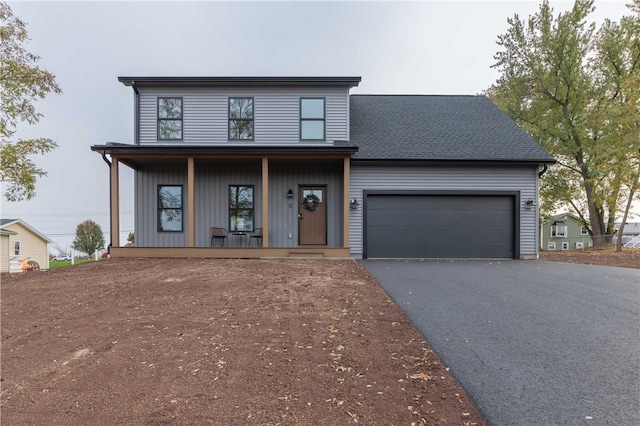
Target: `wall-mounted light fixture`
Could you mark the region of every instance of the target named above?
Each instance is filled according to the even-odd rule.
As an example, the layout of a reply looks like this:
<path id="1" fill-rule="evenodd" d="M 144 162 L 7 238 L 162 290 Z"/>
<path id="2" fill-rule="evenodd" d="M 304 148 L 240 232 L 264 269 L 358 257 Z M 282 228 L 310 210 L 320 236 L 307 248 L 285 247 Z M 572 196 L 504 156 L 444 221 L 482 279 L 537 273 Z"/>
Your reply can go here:
<path id="1" fill-rule="evenodd" d="M 291 188 L 290 187 L 286 194 L 287 199 L 288 203 L 288 208 L 291 209 L 293 208 L 293 204 L 294 194 Z"/>
<path id="2" fill-rule="evenodd" d="M 357 209 L 357 208 L 359 204 L 356 198 L 354 197 L 355 198 L 351 198 L 349 202 L 350 209 Z"/>
<path id="3" fill-rule="evenodd" d="M 524 205 L 525 209 L 531 209 L 537 205 L 533 199 L 529 199 L 525 201 Z"/>

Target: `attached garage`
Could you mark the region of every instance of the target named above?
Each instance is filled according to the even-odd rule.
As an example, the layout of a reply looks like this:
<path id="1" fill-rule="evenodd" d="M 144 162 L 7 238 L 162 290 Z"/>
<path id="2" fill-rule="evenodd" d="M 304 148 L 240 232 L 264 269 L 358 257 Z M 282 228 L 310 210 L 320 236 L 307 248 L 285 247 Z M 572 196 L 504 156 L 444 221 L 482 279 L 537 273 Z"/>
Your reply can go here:
<path id="1" fill-rule="evenodd" d="M 350 144 L 358 147 L 351 160 L 349 196 L 349 242 L 351 254 L 357 258 L 463 258 L 530 259 L 538 257 L 539 225 L 538 203 L 539 179 L 554 159 L 534 140 L 485 96 L 356 95 L 350 97 Z"/>
<path id="2" fill-rule="evenodd" d="M 517 209 L 519 202 L 518 194 L 510 193 L 406 193 L 398 192 L 370 193 L 364 192 L 365 258 L 519 258 L 519 239 Z"/>

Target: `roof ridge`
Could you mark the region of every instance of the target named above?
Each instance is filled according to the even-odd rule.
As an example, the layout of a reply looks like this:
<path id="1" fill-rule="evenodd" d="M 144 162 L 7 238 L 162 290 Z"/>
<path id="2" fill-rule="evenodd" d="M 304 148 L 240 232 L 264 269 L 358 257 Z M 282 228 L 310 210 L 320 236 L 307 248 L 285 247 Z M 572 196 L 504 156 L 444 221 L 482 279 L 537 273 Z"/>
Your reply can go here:
<path id="1" fill-rule="evenodd" d="M 480 98 L 486 98 L 486 95 L 472 95 L 468 94 L 464 95 L 458 94 L 453 94 L 449 95 L 445 94 L 350 94 L 351 97 L 369 96 L 376 97 L 457 97 Z"/>

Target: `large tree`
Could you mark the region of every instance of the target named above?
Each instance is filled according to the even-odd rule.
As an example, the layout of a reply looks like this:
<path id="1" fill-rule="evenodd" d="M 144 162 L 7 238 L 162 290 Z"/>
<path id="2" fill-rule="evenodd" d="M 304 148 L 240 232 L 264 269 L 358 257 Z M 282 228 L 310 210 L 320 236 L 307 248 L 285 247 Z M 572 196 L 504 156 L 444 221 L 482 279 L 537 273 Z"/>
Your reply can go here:
<path id="1" fill-rule="evenodd" d="M 72 244 L 72 248 L 90 255 L 96 251 L 105 248 L 105 240 L 101 227 L 92 220 L 86 220 L 77 226 L 75 239 Z"/>
<path id="2" fill-rule="evenodd" d="M 537 13 L 523 21 L 516 15 L 508 20 L 510 27 L 506 33 L 498 37 L 495 68 L 500 72 L 500 78 L 485 93 L 557 159 L 557 164 L 552 166 L 542 182 L 541 195 L 544 210 L 550 211 L 567 205 L 589 225 L 596 245 L 605 244 L 607 235 L 613 234 L 616 215 L 623 205 L 629 205 L 637 192 L 638 183 L 637 166 L 640 143 L 638 139 L 638 93 L 640 89 L 640 0 L 635 0 L 630 7 L 632 14 L 616 22 L 607 20 L 597 32 L 595 24 L 587 22 L 588 15 L 594 10 L 593 0 L 577 0 L 570 11 L 555 15 L 547 0 L 542 3 Z"/>
<path id="3" fill-rule="evenodd" d="M 55 76 L 49 72 L 38 67 L 39 56 L 32 54 L 25 49 L 24 44 L 29 40 L 25 23 L 13 14 L 10 7 L 5 2 L 0 2 L 0 181 L 6 184 L 5 196 L 8 201 L 16 201 L 33 198 L 37 178 L 45 176 L 46 172 L 40 168 L 29 157 L 36 154 L 44 154 L 58 146 L 50 139 L 43 138 L 12 141 L 18 122 L 36 124 L 43 116 L 37 112 L 34 103 L 37 99 L 44 99 L 50 92 L 61 93 L 61 89 L 55 81 Z"/>

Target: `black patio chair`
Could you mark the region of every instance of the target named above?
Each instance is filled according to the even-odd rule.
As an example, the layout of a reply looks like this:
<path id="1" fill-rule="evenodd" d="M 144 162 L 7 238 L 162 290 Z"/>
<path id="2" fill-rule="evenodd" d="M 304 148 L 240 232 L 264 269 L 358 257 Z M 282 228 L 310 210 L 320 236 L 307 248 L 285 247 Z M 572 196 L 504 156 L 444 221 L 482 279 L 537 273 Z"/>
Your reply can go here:
<path id="1" fill-rule="evenodd" d="M 218 227 L 212 227 L 210 228 L 211 236 L 211 247 L 214 247 L 215 240 L 222 240 L 221 243 L 221 247 L 224 247 L 224 243 L 227 237 L 228 233 L 227 229 Z"/>
<path id="2" fill-rule="evenodd" d="M 255 228 L 253 232 L 251 234 L 251 240 L 249 244 L 250 246 L 252 241 L 255 237 L 257 246 L 260 247 L 262 246 L 262 241 L 263 237 L 262 228 Z"/>

